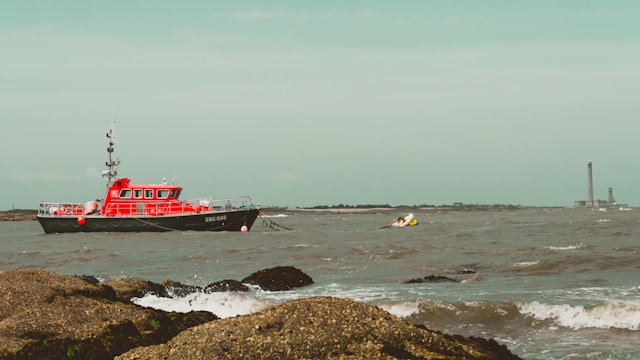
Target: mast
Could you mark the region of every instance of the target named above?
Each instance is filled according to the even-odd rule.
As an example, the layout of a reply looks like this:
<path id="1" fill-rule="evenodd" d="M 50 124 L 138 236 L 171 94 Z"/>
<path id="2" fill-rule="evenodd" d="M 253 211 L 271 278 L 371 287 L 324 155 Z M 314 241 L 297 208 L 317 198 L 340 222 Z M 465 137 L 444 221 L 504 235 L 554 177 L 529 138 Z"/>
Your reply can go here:
<path id="1" fill-rule="evenodd" d="M 109 169 L 102 172 L 102 176 L 107 179 L 107 188 L 109 188 L 113 183 L 117 176 L 117 169 L 120 162 L 120 159 L 112 160 L 112 153 L 114 152 L 115 134 L 115 120 L 113 120 L 112 125 L 109 131 L 106 136 L 109 140 L 107 151 L 108 153 L 108 160 L 105 164 Z"/>

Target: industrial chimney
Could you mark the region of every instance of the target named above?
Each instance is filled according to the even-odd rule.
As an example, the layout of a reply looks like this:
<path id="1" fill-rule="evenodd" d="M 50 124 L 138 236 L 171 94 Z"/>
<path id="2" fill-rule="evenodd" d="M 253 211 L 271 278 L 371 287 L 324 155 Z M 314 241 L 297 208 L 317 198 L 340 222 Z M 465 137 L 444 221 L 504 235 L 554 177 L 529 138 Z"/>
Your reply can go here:
<path id="1" fill-rule="evenodd" d="M 588 162 L 588 193 L 587 206 L 594 206 L 593 195 L 593 189 L 592 168 L 592 163 L 590 159 Z"/>

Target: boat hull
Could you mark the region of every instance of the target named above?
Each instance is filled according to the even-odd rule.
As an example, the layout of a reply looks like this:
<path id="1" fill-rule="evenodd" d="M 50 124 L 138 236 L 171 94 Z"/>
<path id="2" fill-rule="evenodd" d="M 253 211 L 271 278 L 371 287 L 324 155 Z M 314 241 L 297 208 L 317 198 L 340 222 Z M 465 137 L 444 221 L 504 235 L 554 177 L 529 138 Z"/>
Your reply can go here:
<path id="1" fill-rule="evenodd" d="M 115 216 L 89 215 L 82 217 L 84 221 L 79 221 L 80 216 L 48 216 L 38 215 L 37 218 L 45 233 L 105 232 L 155 232 L 178 231 L 242 231 L 244 225 L 248 231 L 255 221 L 259 213 L 258 208 L 240 210 L 158 216 Z"/>

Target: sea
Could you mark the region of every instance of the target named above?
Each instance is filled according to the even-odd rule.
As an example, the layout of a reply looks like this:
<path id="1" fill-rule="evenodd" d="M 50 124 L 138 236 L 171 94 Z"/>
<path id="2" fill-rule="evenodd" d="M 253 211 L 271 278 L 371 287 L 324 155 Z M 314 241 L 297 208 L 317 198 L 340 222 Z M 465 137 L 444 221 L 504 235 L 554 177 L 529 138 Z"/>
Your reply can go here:
<path id="1" fill-rule="evenodd" d="M 224 318 L 253 313 L 272 305 L 295 299 L 317 296 L 329 296 L 347 298 L 379 307 L 410 322 L 446 333 L 495 339 L 523 359 L 640 359 L 640 208 L 595 209 L 526 207 L 483 211 L 459 211 L 416 208 L 413 214 L 420 224 L 412 227 L 384 228 L 393 218 L 407 214 L 383 212 L 361 213 L 310 211 L 283 212 L 259 218 L 249 232 L 86 233 L 45 235 L 36 221 L 0 222 L 0 269 L 41 268 L 69 275 L 92 275 L 103 281 L 123 277 L 137 277 L 156 282 L 171 280 L 185 284 L 202 286 L 225 279 L 241 280 L 257 271 L 278 266 L 294 266 L 313 278 L 314 285 L 283 292 L 271 292 L 253 288 L 247 293 L 193 293 L 183 297 L 165 298 L 149 295 L 133 300 L 139 305 L 170 311 L 206 310 Z M 424 278 L 444 281 L 407 282 Z"/>

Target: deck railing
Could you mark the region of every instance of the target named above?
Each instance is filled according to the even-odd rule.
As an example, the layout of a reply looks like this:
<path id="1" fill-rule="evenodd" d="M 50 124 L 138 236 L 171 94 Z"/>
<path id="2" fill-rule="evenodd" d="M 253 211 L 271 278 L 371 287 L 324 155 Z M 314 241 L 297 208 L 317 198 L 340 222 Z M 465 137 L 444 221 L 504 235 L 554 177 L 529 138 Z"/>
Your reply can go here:
<path id="1" fill-rule="evenodd" d="M 104 210 L 99 203 L 96 210 L 91 213 L 87 213 L 86 208 L 86 204 L 78 203 L 67 203 L 43 202 L 39 204 L 38 211 L 38 216 L 67 216 L 94 215 L 105 214 L 113 216 L 154 216 L 197 213 L 241 210 L 254 209 L 255 206 L 249 196 L 236 196 L 238 197 L 220 198 L 204 198 L 192 200 L 166 201 L 138 201 L 114 202 L 107 204 Z"/>

